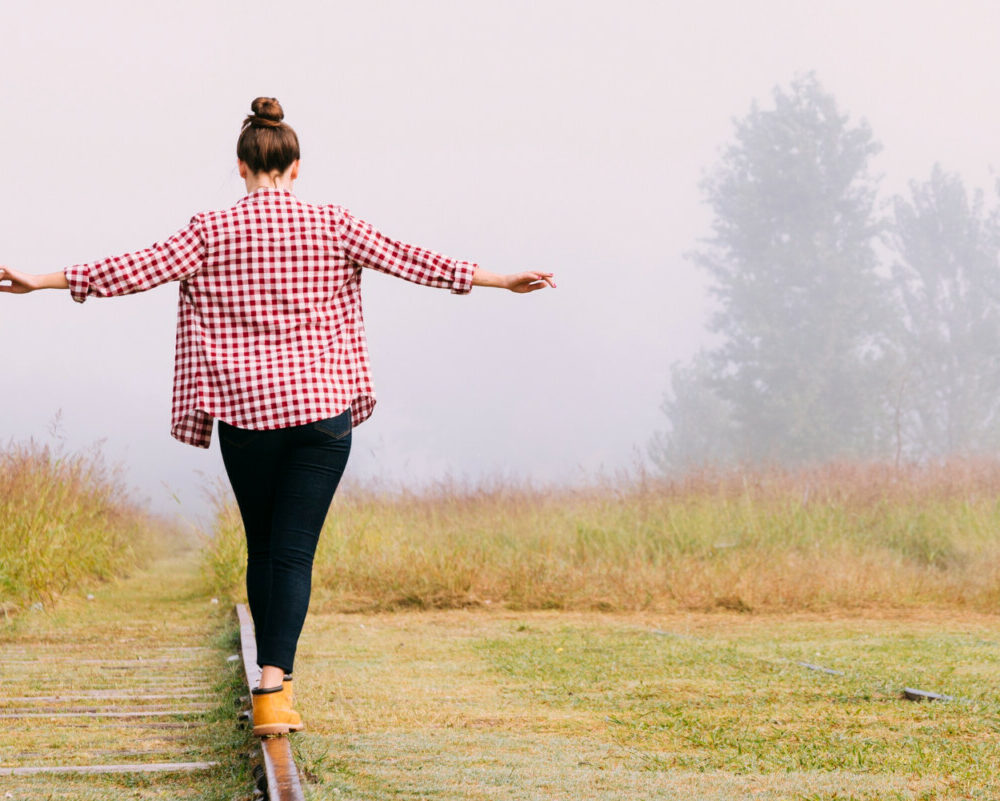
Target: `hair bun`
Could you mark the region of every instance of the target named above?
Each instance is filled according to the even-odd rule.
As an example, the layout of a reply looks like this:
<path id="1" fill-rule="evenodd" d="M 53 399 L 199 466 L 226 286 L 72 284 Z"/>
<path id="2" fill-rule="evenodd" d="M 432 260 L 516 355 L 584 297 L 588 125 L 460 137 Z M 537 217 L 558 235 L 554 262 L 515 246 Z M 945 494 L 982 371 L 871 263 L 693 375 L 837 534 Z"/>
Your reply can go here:
<path id="1" fill-rule="evenodd" d="M 282 121 L 284 114 L 281 106 L 275 97 L 257 97 L 252 102 L 251 107 L 252 111 L 243 121 L 237 143 L 237 157 L 254 173 L 264 172 L 269 175 L 275 172 L 284 173 L 292 163 L 300 158 L 300 152 L 298 139 L 293 129 Z"/>
<path id="2" fill-rule="evenodd" d="M 258 118 L 276 123 L 280 123 L 284 116 L 283 110 L 277 99 L 272 97 L 258 97 L 252 102 L 251 107 L 253 114 Z"/>

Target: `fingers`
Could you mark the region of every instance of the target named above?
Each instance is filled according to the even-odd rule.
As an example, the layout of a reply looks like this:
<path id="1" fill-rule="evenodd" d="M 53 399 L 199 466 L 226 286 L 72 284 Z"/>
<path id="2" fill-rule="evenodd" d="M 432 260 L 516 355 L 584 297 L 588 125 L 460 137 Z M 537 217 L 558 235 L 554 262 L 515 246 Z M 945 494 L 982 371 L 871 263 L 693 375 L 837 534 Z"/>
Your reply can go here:
<path id="1" fill-rule="evenodd" d="M 556 288 L 553 278 L 554 274 L 549 272 L 531 271 L 519 274 L 515 291 L 524 293 L 538 290 L 547 287 Z"/>
<path id="2" fill-rule="evenodd" d="M 28 290 L 18 274 L 4 267 L 0 267 L 0 292 L 19 294 L 25 294 Z"/>

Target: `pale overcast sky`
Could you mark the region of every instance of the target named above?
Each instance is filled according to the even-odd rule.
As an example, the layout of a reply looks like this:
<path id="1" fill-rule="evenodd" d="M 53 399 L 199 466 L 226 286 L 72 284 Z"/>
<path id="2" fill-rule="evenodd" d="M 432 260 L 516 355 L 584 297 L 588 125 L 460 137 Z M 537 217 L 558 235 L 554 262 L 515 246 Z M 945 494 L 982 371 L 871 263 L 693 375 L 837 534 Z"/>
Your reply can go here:
<path id="1" fill-rule="evenodd" d="M 462 298 L 370 273 L 364 280 L 365 308 L 379 404 L 372 419 L 357 430 L 350 474 L 357 482 L 377 478 L 418 485 L 447 475 L 570 483 L 627 467 L 643 455 L 650 435 L 664 423 L 659 407 L 671 362 L 688 358 L 706 340 L 704 279 L 684 258 L 709 224 L 697 182 L 731 137 L 733 120 L 800 72 L 813 70 L 853 119 L 866 118 L 885 150 L 875 163 L 886 196 L 927 175 L 936 160 L 976 185 L 992 188 L 998 125 L 994 89 L 1000 4 L 975 0 L 608 2 L 576 0 L 413 2 L 41 2 L 3 4 L 0 61 L 4 194 L 0 200 L 0 263 L 37 273 L 147 246 L 180 228 L 196 211 L 230 205 L 245 192 L 235 170 L 235 139 L 254 96 L 278 96 L 303 145 L 302 173 L 295 192 L 308 202 L 340 202 L 390 235 L 504 272 L 533 267 L 554 270 L 560 288 L 524 297 L 482 288 Z M 74 304 L 66 292 L 0 297 L 0 333 L 4 346 L 0 439 L 49 439 L 50 424 L 61 410 L 61 433 L 74 450 L 98 441 L 157 509 L 196 516 L 204 506 L 200 489 L 222 471 L 216 443 L 208 453 L 168 437 L 176 287 L 166 285 L 144 295 Z"/>

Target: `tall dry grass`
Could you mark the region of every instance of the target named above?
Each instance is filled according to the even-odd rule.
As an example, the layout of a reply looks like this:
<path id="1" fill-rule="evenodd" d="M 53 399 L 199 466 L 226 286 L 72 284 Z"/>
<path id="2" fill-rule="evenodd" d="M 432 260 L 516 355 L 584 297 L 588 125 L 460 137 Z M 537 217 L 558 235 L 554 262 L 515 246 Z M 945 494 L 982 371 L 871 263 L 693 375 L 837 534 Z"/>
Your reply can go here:
<path id="1" fill-rule="evenodd" d="M 227 485 L 220 482 L 210 490 L 214 508 L 211 531 L 202 534 L 202 545 L 200 565 L 200 575 L 207 591 L 213 595 L 223 595 L 235 600 L 245 600 L 244 582 L 247 553 L 243 526 L 238 508 Z"/>
<path id="2" fill-rule="evenodd" d="M 0 452 L 0 608 L 8 611 L 36 602 L 50 602 L 65 591 L 117 576 L 144 562 L 157 553 L 159 546 L 154 530 L 156 524 L 129 499 L 124 484 L 114 470 L 108 467 L 98 451 L 67 456 L 35 443 L 9 445 Z"/>
<path id="3" fill-rule="evenodd" d="M 935 605 L 997 610 L 1000 593 L 1000 463 L 953 460 L 946 464 L 898 469 L 881 465 L 839 464 L 809 470 L 706 473 L 672 482 L 640 476 L 621 485 L 576 490 L 544 491 L 500 484 L 469 489 L 447 486 L 419 494 L 346 491 L 336 499 L 321 539 L 314 571 L 315 601 L 324 607 L 349 610 L 501 604 L 516 608 L 597 609 L 695 609 L 776 610 Z M 241 529 L 234 508 L 223 506 L 215 551 L 230 586 L 238 583 Z"/>

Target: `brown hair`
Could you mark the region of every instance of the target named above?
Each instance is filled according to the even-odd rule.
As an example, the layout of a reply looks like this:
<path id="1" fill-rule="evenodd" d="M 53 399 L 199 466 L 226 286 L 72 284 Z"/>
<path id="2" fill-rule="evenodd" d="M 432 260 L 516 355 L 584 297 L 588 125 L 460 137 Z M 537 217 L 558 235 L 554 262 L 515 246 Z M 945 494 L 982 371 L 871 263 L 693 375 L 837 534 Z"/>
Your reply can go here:
<path id="1" fill-rule="evenodd" d="M 299 142 L 293 129 L 282 121 L 284 114 L 280 103 L 274 98 L 258 97 L 251 104 L 252 113 L 244 120 L 237 144 L 237 156 L 255 173 L 261 172 L 270 173 L 277 171 L 282 174 L 295 160 L 300 158 Z"/>

